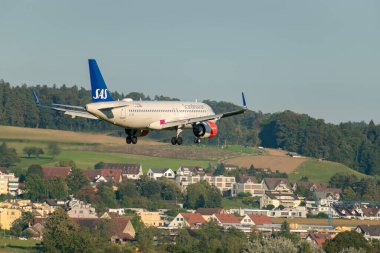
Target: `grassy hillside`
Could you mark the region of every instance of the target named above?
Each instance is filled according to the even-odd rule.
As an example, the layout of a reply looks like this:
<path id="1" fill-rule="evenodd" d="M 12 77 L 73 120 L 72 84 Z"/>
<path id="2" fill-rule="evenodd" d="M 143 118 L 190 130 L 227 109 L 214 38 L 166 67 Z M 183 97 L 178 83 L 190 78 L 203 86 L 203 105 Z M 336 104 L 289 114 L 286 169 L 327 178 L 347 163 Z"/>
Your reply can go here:
<path id="1" fill-rule="evenodd" d="M 314 159 L 309 159 L 301 164 L 296 170 L 289 174 L 289 178 L 291 182 L 294 182 L 305 176 L 309 178 L 310 181 L 317 181 L 325 183 L 328 183 L 330 177 L 337 173 L 343 173 L 354 174 L 361 178 L 367 176 L 354 170 L 342 164 L 334 162 L 326 161 L 321 161 Z"/>

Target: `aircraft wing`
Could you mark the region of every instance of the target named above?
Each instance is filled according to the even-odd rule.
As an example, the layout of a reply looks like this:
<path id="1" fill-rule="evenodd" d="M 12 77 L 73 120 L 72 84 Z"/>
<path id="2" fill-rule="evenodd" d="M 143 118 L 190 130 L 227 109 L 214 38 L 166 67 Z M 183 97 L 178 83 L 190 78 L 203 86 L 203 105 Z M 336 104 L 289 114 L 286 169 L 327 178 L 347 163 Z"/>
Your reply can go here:
<path id="1" fill-rule="evenodd" d="M 243 106 L 242 109 L 234 111 L 223 113 L 205 116 L 200 117 L 196 117 L 178 120 L 170 121 L 164 122 L 166 123 L 161 124 L 162 129 L 169 128 L 170 128 L 178 126 L 184 126 L 184 125 L 207 121 L 212 120 L 218 120 L 222 118 L 228 117 L 244 113 L 248 110 L 245 99 L 244 93 L 242 93 Z"/>
<path id="2" fill-rule="evenodd" d="M 90 119 L 99 119 L 86 111 L 84 107 L 80 106 L 76 106 L 59 104 L 52 104 L 52 106 L 49 106 L 41 104 L 34 90 L 33 91 L 33 95 L 37 106 L 41 108 L 52 109 L 52 110 L 64 112 L 65 115 L 70 115 L 72 118 L 79 117 Z"/>

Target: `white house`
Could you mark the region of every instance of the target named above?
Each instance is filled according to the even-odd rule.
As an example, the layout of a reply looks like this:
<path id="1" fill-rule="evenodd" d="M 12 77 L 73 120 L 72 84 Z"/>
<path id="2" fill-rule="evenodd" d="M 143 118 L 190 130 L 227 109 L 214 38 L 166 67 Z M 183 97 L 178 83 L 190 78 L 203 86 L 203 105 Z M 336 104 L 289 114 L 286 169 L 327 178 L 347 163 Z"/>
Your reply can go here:
<path id="1" fill-rule="evenodd" d="M 175 178 L 175 174 L 173 170 L 169 168 L 152 168 L 148 171 L 147 175 L 151 178 L 156 180 L 158 178 L 165 177 L 170 179 L 174 179 Z"/>

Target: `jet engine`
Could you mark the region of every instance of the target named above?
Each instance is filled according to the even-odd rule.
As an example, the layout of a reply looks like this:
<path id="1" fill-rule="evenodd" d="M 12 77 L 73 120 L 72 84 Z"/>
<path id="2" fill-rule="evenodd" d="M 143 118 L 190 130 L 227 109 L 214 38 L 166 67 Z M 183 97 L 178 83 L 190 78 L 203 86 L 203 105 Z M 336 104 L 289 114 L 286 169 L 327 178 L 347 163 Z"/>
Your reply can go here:
<path id="1" fill-rule="evenodd" d="M 201 138 L 210 138 L 214 137 L 217 133 L 218 132 L 218 128 L 216 124 L 214 122 L 210 121 L 206 122 L 202 122 L 197 124 L 193 126 L 193 132 L 196 137 Z"/>

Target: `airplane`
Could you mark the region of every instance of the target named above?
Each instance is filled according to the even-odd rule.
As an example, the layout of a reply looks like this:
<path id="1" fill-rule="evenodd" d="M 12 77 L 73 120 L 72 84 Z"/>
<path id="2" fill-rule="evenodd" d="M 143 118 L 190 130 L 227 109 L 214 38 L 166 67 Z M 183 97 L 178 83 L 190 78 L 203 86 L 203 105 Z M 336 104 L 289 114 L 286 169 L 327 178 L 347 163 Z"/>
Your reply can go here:
<path id="1" fill-rule="evenodd" d="M 216 114 L 209 105 L 199 102 L 169 101 L 135 101 L 130 98 L 125 98 L 121 100 L 114 100 L 111 95 L 108 89 L 95 59 L 88 59 L 92 96 L 92 102 L 83 106 L 78 106 L 59 104 L 53 104 L 49 106 L 40 103 L 40 102 L 34 89 L 33 94 L 36 105 L 40 108 L 45 108 L 63 112 L 73 118 L 79 117 L 96 120 L 102 120 L 125 129 L 127 144 L 136 144 L 139 137 L 147 136 L 150 131 L 163 130 L 176 130 L 176 135 L 170 139 L 173 145 L 180 145 L 184 142 L 181 134 L 184 129 L 192 129 L 194 136 L 194 143 L 199 144 L 202 138 L 211 138 L 217 135 L 218 129 L 216 122 L 220 119 L 244 113 L 248 110 L 243 92 L 242 97 L 243 107 L 239 110 L 224 113 Z"/>

